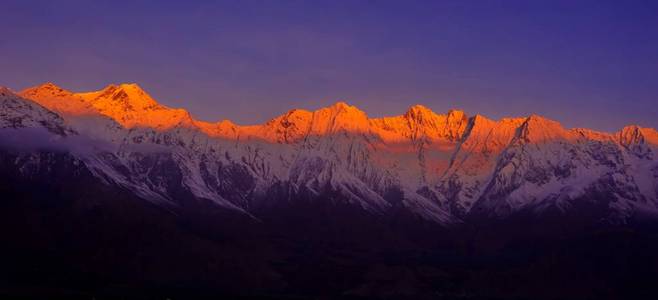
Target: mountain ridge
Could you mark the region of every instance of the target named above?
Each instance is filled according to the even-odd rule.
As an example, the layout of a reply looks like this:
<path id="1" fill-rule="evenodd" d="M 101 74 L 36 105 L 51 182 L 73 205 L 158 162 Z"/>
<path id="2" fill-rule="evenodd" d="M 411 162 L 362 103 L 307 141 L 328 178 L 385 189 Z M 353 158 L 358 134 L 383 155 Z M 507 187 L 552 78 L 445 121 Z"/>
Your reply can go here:
<path id="1" fill-rule="evenodd" d="M 490 119 L 478 114 L 469 117 L 461 110 L 451 109 L 445 114 L 439 114 L 420 104 L 412 105 L 401 115 L 370 118 L 362 110 L 343 101 L 339 101 L 329 106 L 312 111 L 295 108 L 281 115 L 272 118 L 262 124 L 250 125 L 240 125 L 227 119 L 211 122 L 194 119 L 188 111 L 182 108 L 171 108 L 161 104 L 154 99 L 136 83 L 111 84 L 100 90 L 87 92 L 72 92 L 58 86 L 50 81 L 40 85 L 22 90 L 16 94 L 22 97 L 35 101 L 48 108 L 66 114 L 80 114 L 74 100 L 79 100 L 88 109 L 95 108 L 97 113 L 103 114 L 115 120 L 125 127 L 140 126 L 167 129 L 181 123 L 193 123 L 210 131 L 208 127 L 248 129 L 272 124 L 279 120 L 287 119 L 292 115 L 297 115 L 298 122 L 300 115 L 310 116 L 324 112 L 343 113 L 350 109 L 351 114 L 346 114 L 351 117 L 362 114 L 369 123 L 373 124 L 383 130 L 398 126 L 401 124 L 385 124 L 393 122 L 407 122 L 409 128 L 418 124 L 436 128 L 437 124 L 446 126 L 445 130 L 457 130 L 457 134 L 451 134 L 450 138 L 459 139 L 466 128 L 453 128 L 449 126 L 451 122 L 457 122 L 472 118 L 479 118 Z M 169 117 L 174 120 L 164 120 L 158 123 L 156 119 L 153 123 L 141 122 L 131 122 L 122 119 L 119 113 L 111 112 L 107 106 L 121 102 L 124 109 L 133 110 L 137 107 L 137 111 L 160 110 L 167 111 L 163 118 Z M 583 129 L 601 134 L 616 134 L 621 136 L 624 130 L 632 128 L 650 132 L 652 142 L 656 142 L 654 137 L 656 129 L 644 127 L 634 124 L 629 124 L 614 132 L 597 131 L 585 128 L 571 128 L 566 131 L 575 131 Z M 562 126 L 557 122 L 536 114 L 532 114 L 526 117 L 506 117 L 494 122 L 524 119 L 534 122 L 541 121 L 548 121 L 554 125 Z M 52 103 L 56 101 L 67 101 L 66 106 L 60 108 L 61 103 Z M 439 122 L 435 119 L 447 119 Z"/>
<path id="2" fill-rule="evenodd" d="M 529 209 L 540 215 L 547 211 L 566 213 L 581 203 L 594 201 L 609 208 L 599 217 L 613 222 L 626 222 L 638 211 L 658 211 L 658 166 L 655 153 L 658 149 L 658 133 L 653 129 L 630 125 L 615 133 L 604 133 L 582 128 L 566 129 L 558 122 L 533 114 L 527 117 L 492 120 L 477 114 L 469 117 L 463 111 L 452 110 L 440 115 L 421 105 L 415 105 L 399 116 L 371 118 L 363 111 L 342 101 L 313 111 L 293 109 L 262 124 L 243 126 L 227 120 L 211 123 L 195 120 L 187 111 L 163 106 L 135 84 L 110 85 L 98 92 L 72 93 L 49 83 L 11 96 L 12 101 L 26 101 L 60 115 L 67 136 L 80 135 L 104 145 L 75 155 L 96 176 L 105 182 L 131 191 L 140 197 L 168 208 L 186 206 L 189 201 L 205 203 L 252 215 L 275 202 L 290 203 L 302 201 L 341 203 L 378 215 L 391 215 L 401 211 L 444 225 L 462 222 L 475 214 L 500 219 Z M 53 121 L 42 120 L 31 123 L 35 128 Z"/>

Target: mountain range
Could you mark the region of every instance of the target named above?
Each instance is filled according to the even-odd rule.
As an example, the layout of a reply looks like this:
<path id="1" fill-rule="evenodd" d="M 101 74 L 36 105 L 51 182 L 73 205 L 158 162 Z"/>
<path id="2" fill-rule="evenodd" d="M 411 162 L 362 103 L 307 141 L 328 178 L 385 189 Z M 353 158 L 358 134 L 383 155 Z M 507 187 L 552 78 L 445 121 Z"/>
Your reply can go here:
<path id="1" fill-rule="evenodd" d="M 496 120 L 455 110 L 440 115 L 421 105 L 415 105 L 399 116 L 372 118 L 358 108 L 342 102 L 314 111 L 295 109 L 259 125 L 241 126 L 228 120 L 212 123 L 196 120 L 187 110 L 170 108 L 159 103 L 136 84 L 110 85 L 99 91 L 76 93 L 48 83 L 16 93 L 4 87 L 1 92 L 0 121 L 5 146 L 17 157 L 14 166 L 24 177 L 49 167 L 35 157 L 35 150 L 64 152 L 106 185 L 128 190 L 138 197 L 174 212 L 191 201 L 217 206 L 256 218 L 270 206 L 297 201 L 322 201 L 344 205 L 375 215 L 386 216 L 402 211 L 421 219 L 448 226 L 480 218 L 505 218 L 512 215 L 530 213 L 537 216 L 567 214 L 589 206 L 599 208 L 597 217 L 606 222 L 623 223 L 634 217 L 658 215 L 658 131 L 631 125 L 611 134 L 582 128 L 566 129 L 558 122 L 536 115 Z"/>
<path id="2" fill-rule="evenodd" d="M 0 295 L 7 298 L 186 299 L 192 298 L 283 299 L 330 298 L 373 299 L 654 299 L 658 288 L 658 226 L 658 131 L 631 125 L 611 134 L 582 128 L 566 129 L 560 123 L 537 115 L 496 120 L 456 110 L 441 114 L 416 104 L 399 116 L 372 118 L 358 108 L 342 102 L 313 111 L 293 109 L 260 125 L 239 125 L 227 120 L 211 123 L 194 119 L 189 112 L 160 104 L 136 84 L 110 85 L 99 91 L 76 93 L 48 83 L 19 92 L 0 87 L 0 234 L 6 242 L 0 250 Z"/>

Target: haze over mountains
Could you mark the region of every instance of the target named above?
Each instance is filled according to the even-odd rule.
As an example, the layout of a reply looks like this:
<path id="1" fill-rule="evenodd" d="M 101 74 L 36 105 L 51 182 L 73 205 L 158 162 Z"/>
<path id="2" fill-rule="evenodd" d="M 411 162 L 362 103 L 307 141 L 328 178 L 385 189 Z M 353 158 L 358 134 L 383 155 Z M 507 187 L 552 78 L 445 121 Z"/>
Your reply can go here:
<path id="1" fill-rule="evenodd" d="M 343 102 L 314 111 L 294 109 L 261 125 L 241 126 L 228 120 L 212 123 L 195 120 L 187 111 L 161 105 L 135 84 L 110 85 L 100 91 L 74 93 L 49 83 L 17 93 L 3 89 L 0 119 L 7 145 L 11 135 L 28 129 L 43 130 L 32 138 L 66 149 L 74 160 L 107 185 L 129 190 L 137 196 L 173 211 L 191 201 L 214 205 L 258 218 L 259 213 L 274 205 L 299 201 L 336 203 L 375 215 L 389 216 L 405 212 L 417 218 L 445 225 L 461 223 L 476 218 L 502 218 L 517 214 L 562 215 L 597 209 L 595 219 L 623 224 L 633 217 L 658 214 L 658 131 L 631 125 L 612 134 L 580 128 L 566 129 L 557 122 L 537 115 L 496 120 L 455 110 L 438 114 L 421 105 L 415 105 L 399 116 L 370 119 L 365 112 Z M 17 154 L 16 167 L 24 177 L 49 167 L 32 157 L 37 148 Z"/>

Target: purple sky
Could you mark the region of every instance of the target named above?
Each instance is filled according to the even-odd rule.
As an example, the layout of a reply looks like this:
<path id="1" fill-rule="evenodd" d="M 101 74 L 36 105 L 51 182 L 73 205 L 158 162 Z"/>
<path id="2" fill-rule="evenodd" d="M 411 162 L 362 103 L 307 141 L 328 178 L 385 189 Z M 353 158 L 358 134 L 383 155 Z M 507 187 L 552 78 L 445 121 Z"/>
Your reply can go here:
<path id="1" fill-rule="evenodd" d="M 412 104 L 421 103 L 440 113 L 455 108 L 496 118 L 537 113 L 557 120 L 569 127 L 586 127 L 611 131 L 630 123 L 658 128 L 658 1 L 306 1 L 196 1 L 192 4 L 181 1 L 46 1 L 5 0 L 0 3 L 0 85 L 20 89 L 48 81 L 75 91 L 96 90 L 110 83 L 137 82 L 163 104 L 189 109 L 196 118 L 211 121 L 228 118 L 242 124 L 262 122 L 291 108 L 316 109 L 341 99 L 359 107 L 372 116 L 395 115 L 403 112 Z"/>

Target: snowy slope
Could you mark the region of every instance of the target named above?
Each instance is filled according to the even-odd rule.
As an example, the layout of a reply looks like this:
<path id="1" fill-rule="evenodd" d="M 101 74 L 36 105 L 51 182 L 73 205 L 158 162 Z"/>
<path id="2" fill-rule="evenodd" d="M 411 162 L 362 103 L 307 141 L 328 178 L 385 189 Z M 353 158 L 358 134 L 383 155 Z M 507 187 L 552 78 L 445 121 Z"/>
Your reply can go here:
<path id="1" fill-rule="evenodd" d="M 65 127 L 63 119 L 58 115 L 34 102 L 26 100 L 15 94 L 9 89 L 4 87 L 0 87 L 0 128 L 8 129 L 31 128 L 44 128 L 53 134 L 62 135 L 66 134 L 69 130 Z"/>

